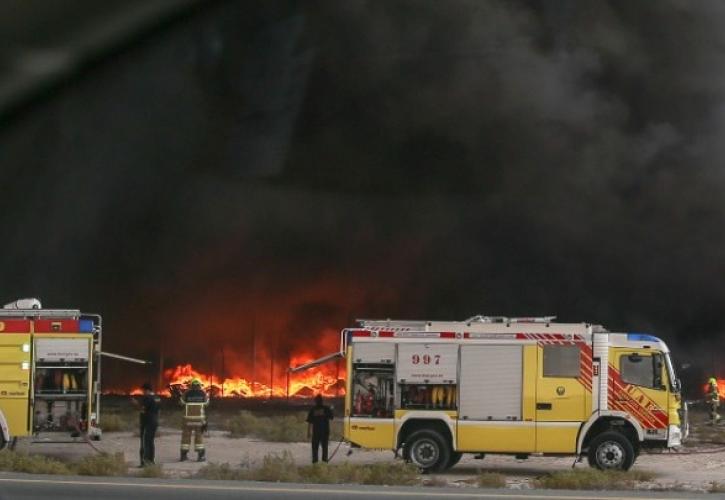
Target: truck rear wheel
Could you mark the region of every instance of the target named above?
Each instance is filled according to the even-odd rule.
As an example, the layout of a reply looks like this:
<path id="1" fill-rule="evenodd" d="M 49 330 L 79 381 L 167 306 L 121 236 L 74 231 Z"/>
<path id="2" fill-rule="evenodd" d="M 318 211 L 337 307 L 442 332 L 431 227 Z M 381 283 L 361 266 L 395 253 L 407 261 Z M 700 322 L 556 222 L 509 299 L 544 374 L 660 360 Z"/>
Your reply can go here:
<path id="1" fill-rule="evenodd" d="M 633 464 L 636 457 L 634 447 L 627 437 L 620 433 L 615 431 L 607 431 L 593 438 L 589 445 L 588 456 L 588 461 L 590 466 L 601 470 L 628 470 Z"/>
<path id="2" fill-rule="evenodd" d="M 419 430 L 411 434 L 406 440 L 404 456 L 408 457 L 411 462 L 425 472 L 439 472 L 448 468 L 451 458 L 451 447 L 440 433 L 433 430 Z"/>

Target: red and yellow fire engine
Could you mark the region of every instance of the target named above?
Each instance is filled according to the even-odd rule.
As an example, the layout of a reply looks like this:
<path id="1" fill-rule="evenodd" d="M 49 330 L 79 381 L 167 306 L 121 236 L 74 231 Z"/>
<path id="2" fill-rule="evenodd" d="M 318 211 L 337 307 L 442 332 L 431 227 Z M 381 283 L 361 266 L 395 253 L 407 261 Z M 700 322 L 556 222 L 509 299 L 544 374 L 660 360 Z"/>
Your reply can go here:
<path id="1" fill-rule="evenodd" d="M 54 433 L 54 441 L 64 434 L 77 440 L 85 438 L 99 439 L 98 414 L 100 403 L 100 378 L 101 316 L 72 309 L 43 309 L 38 299 L 21 299 L 0 308 L 0 450 L 19 437 L 46 437 L 45 433 Z"/>

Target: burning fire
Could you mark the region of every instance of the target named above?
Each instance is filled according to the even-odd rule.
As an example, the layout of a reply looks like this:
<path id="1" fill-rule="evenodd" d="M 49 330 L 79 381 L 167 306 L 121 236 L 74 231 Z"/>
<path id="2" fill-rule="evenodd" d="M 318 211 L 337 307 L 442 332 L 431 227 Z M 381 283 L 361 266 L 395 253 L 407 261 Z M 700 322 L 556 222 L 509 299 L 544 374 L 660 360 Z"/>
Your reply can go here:
<path id="1" fill-rule="evenodd" d="M 317 367 L 301 373 L 290 374 L 288 379 L 280 385 L 253 381 L 240 376 L 233 376 L 222 379 L 219 375 L 211 373 L 204 373 L 194 369 L 193 365 L 185 364 L 164 371 L 164 379 L 171 388 L 185 389 L 190 383 L 192 379 L 198 378 L 204 386 L 208 390 L 216 397 L 239 397 L 243 398 L 260 397 L 310 397 L 319 394 L 329 397 L 341 396 L 345 394 L 345 388 L 341 374 L 337 374 L 334 364 L 332 370 L 321 367 Z"/>
<path id="2" fill-rule="evenodd" d="M 281 376 L 270 385 L 270 381 L 264 382 L 251 380 L 242 376 L 231 376 L 222 378 L 219 374 L 207 373 L 197 370 L 190 364 L 183 364 L 164 371 L 164 380 L 168 385 L 169 389 L 161 392 L 169 396 L 173 390 L 183 390 L 188 387 L 192 379 L 199 379 L 205 388 L 215 397 L 239 397 L 244 398 L 257 397 L 261 398 L 268 397 L 312 397 L 317 394 L 321 394 L 327 397 L 335 397 L 344 395 L 344 368 L 333 363 L 327 366 L 319 366 L 301 373 L 291 374 L 283 373 L 283 381 Z M 295 366 L 311 360 L 293 359 Z M 131 394 L 141 393 L 139 389 L 135 389 Z"/>
<path id="3" fill-rule="evenodd" d="M 216 397 L 311 397 L 317 394 L 322 394 L 328 397 L 344 395 L 344 386 L 343 379 L 337 374 L 320 367 L 297 374 L 290 374 L 289 379 L 278 385 L 249 380 L 240 376 L 225 377 L 223 381 L 219 375 L 211 373 L 203 373 L 194 369 L 192 365 L 186 364 L 164 371 L 164 377 L 170 387 L 182 389 L 188 386 L 192 379 L 197 378 L 202 381 L 203 386 Z"/>

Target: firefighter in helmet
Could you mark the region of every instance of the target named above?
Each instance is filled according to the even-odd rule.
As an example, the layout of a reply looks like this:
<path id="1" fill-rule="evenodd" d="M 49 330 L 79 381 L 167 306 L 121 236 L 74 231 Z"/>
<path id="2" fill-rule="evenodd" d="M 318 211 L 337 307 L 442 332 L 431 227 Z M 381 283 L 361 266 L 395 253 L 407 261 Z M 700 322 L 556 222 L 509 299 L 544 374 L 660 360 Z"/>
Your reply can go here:
<path id="1" fill-rule="evenodd" d="M 201 382 L 197 379 L 192 379 L 191 386 L 181 397 L 180 402 L 184 408 L 184 416 L 182 426 L 181 451 L 181 461 L 186 461 L 191 448 L 192 434 L 194 435 L 194 449 L 197 454 L 197 458 L 200 462 L 205 460 L 205 449 L 203 441 L 203 433 L 206 426 L 206 407 L 209 403 L 209 399 L 207 394 L 202 388 Z"/>
<path id="2" fill-rule="evenodd" d="M 718 413 L 719 401 L 720 400 L 719 395 L 718 384 L 716 378 L 711 377 L 708 382 L 707 397 L 706 399 L 710 408 L 710 417 L 712 425 L 716 425 L 719 421 L 721 417 Z"/>

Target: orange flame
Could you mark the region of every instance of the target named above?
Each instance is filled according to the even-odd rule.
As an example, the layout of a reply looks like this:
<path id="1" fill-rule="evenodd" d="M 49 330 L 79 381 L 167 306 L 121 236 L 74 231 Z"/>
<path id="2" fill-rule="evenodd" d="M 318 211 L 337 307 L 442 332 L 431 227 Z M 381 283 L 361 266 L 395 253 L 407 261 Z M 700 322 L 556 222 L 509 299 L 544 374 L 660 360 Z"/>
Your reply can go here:
<path id="1" fill-rule="evenodd" d="M 212 393 L 214 397 L 235 397 L 240 398 L 287 397 L 306 398 L 321 394 L 326 397 L 336 397 L 344 395 L 344 368 L 337 367 L 334 363 L 330 366 L 319 366 L 303 372 L 289 375 L 285 373 L 274 381 L 272 387 L 268 382 L 253 381 L 242 376 L 235 375 L 222 378 L 219 374 L 203 372 L 195 369 L 191 364 L 183 364 L 164 371 L 164 379 L 170 388 L 174 390 L 183 390 L 188 387 L 193 379 L 199 379 L 206 390 Z M 292 358 L 294 367 L 312 359 Z M 172 390 L 166 390 L 162 394 L 170 395 Z M 133 394 L 138 391 L 134 389 Z"/>

